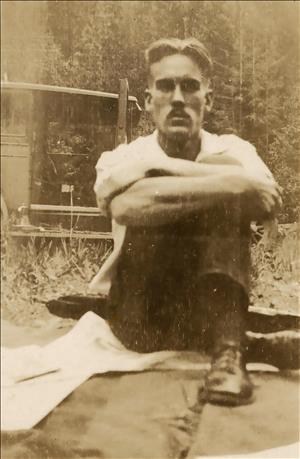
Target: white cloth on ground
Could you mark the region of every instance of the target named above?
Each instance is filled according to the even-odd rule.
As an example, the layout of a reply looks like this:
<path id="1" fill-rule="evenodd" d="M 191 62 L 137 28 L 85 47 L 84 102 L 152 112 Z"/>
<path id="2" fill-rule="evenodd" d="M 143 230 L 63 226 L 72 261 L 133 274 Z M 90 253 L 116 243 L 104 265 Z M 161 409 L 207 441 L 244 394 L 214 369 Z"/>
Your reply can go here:
<path id="1" fill-rule="evenodd" d="M 13 349 L 2 347 L 1 384 L 1 430 L 12 430 L 29 429 L 33 427 L 45 417 L 63 400 L 79 386 L 93 375 L 111 372 L 134 372 L 152 369 L 163 370 L 207 370 L 211 367 L 207 357 L 195 352 L 185 352 L 165 351 L 142 354 L 127 350 L 114 335 L 106 321 L 92 312 L 87 312 L 67 334 L 44 346 L 27 346 Z M 278 371 L 274 366 L 252 363 L 247 366 L 250 371 Z"/>

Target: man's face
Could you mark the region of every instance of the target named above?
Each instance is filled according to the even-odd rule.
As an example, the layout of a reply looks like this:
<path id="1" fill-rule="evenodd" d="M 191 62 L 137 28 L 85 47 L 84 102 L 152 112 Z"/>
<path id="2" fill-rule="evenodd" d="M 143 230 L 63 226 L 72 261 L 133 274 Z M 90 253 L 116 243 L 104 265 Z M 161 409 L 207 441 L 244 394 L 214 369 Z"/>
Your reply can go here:
<path id="1" fill-rule="evenodd" d="M 190 58 L 184 55 L 179 54 L 175 54 L 166 57 L 151 65 L 151 74 L 149 88 L 146 94 L 146 110 L 151 113 L 154 121 L 160 133 L 164 135 L 171 140 L 186 140 L 199 135 L 203 120 L 205 110 L 210 111 L 212 102 L 211 91 L 208 83 L 197 64 Z"/>

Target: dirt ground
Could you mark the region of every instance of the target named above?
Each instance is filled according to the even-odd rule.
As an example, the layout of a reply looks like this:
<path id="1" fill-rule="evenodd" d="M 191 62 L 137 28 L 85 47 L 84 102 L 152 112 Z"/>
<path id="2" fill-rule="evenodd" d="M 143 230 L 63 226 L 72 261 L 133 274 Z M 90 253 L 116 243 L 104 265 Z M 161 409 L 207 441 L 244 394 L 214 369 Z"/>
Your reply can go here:
<path id="1" fill-rule="evenodd" d="M 214 406 L 205 403 L 204 380 L 205 374 L 201 371 L 150 371 L 139 373 L 118 373 L 96 376 L 84 383 L 49 415 L 32 430 L 2 433 L 2 458 L 7 459 L 77 459 L 85 457 L 90 459 L 103 458 L 144 459 L 191 458 L 254 453 L 275 448 L 283 448 L 283 454 L 266 457 L 298 458 L 299 454 L 293 446 L 292 454 L 287 455 L 286 446 L 296 444 L 299 440 L 299 372 L 289 371 L 278 373 L 250 373 L 255 386 L 255 400 L 253 404 L 234 408 Z M 43 328 L 16 326 L 4 320 L 2 340 L 7 345 L 45 344 L 67 332 L 72 323 L 62 325 L 53 321 Z"/>
<path id="2" fill-rule="evenodd" d="M 3 457 L 7 459 L 74 458 L 156 458 L 188 458 L 206 456 L 244 454 L 291 444 L 299 441 L 299 371 L 271 374 L 252 374 L 255 385 L 255 401 L 252 405 L 236 408 L 218 407 L 206 404 L 201 398 L 201 388 L 203 384 L 203 374 L 196 372 L 174 372 L 149 372 L 131 375 L 110 375 L 91 378 L 62 403 L 36 428 L 20 433 L 4 433 L 2 439 Z M 2 257 L 2 343 L 9 346 L 24 345 L 34 342 L 44 344 L 67 332 L 76 322 L 72 319 L 64 319 L 49 313 L 46 302 L 65 295 L 85 293 L 89 281 L 110 250 L 109 246 L 98 248 L 82 245 L 74 247 L 38 247 L 30 243 L 25 248 L 18 245 L 8 247 Z M 250 305 L 299 314 L 299 264 L 296 240 L 294 235 L 281 241 L 273 252 L 267 252 L 255 247 L 253 257 L 253 286 Z"/>

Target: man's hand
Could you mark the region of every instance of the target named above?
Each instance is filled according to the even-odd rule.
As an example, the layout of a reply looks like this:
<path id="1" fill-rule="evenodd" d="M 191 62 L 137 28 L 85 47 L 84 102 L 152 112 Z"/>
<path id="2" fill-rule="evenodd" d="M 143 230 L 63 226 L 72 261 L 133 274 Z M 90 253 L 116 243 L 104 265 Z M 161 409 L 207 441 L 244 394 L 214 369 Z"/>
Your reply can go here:
<path id="1" fill-rule="evenodd" d="M 233 193 L 240 194 L 241 196 L 241 204 L 245 213 L 250 219 L 259 220 L 269 219 L 275 216 L 282 206 L 281 192 L 282 190 L 276 182 L 270 179 L 258 179 L 250 175 L 248 175 L 246 171 L 241 171 L 239 174 L 229 177 L 231 183 Z"/>

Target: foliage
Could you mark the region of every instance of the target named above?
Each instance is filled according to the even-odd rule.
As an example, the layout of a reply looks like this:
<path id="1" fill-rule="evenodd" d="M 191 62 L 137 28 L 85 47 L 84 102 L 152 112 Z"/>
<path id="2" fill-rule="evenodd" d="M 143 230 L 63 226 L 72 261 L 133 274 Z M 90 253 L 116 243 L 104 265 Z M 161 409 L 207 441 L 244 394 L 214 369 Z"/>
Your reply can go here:
<path id="1" fill-rule="evenodd" d="M 281 220 L 284 222 L 295 221 L 299 218 L 300 212 L 300 188 L 299 165 L 299 161 L 298 157 L 299 151 L 300 127 L 298 122 L 298 125 L 290 125 L 281 129 L 276 135 L 270 147 L 270 166 L 278 182 L 282 187 L 283 208 L 281 214 Z"/>
<path id="2" fill-rule="evenodd" d="M 300 274 L 299 251 L 299 226 L 295 223 L 291 225 L 282 225 L 276 238 L 271 247 L 267 251 L 264 244 L 259 244 L 254 247 L 252 251 L 252 261 L 253 265 L 252 276 L 252 294 L 251 303 L 259 307 L 269 307 L 295 313 L 299 313 L 299 284 Z"/>
<path id="3" fill-rule="evenodd" d="M 253 143 L 284 189 L 284 210 L 280 216 L 280 222 L 293 221 L 299 216 L 299 205 L 294 201 L 300 185 L 296 175 L 294 158 L 298 151 L 295 137 L 299 131 L 295 128 L 299 122 L 299 104 L 296 100 L 299 93 L 299 34 L 299 2 L 185 1 L 138 1 L 77 1 L 15 2 L 3 2 L 3 12 L 2 77 L 6 73 L 9 79 L 30 81 L 118 92 L 119 78 L 128 77 L 131 92 L 142 102 L 146 80 L 143 51 L 152 41 L 165 36 L 185 37 L 193 36 L 203 41 L 211 51 L 215 64 L 214 76 L 215 100 L 213 111 L 207 119 L 205 126 L 210 131 L 220 133 L 235 133 Z M 151 127 L 151 122 L 143 116 L 137 133 L 146 133 Z"/>

